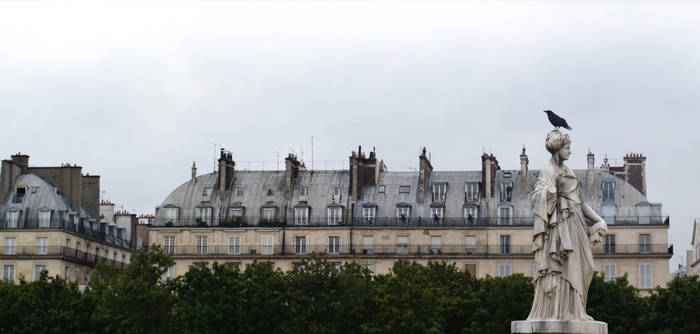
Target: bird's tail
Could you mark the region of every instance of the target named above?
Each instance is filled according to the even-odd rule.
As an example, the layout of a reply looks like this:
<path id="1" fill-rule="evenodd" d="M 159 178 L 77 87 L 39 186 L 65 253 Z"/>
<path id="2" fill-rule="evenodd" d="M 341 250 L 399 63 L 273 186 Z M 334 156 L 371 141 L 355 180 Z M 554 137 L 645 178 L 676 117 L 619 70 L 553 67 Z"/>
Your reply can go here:
<path id="1" fill-rule="evenodd" d="M 572 129 L 571 127 L 567 125 L 568 126 L 565 126 L 563 127 L 569 130 L 573 130 Z"/>

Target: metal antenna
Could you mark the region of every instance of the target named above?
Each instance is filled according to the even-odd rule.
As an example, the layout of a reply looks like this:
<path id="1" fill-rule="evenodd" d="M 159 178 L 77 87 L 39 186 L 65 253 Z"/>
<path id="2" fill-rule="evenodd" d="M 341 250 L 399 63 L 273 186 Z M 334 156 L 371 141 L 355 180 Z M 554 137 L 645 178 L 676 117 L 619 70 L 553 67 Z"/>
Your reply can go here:
<path id="1" fill-rule="evenodd" d="M 222 145 L 209 141 L 208 143 L 213 146 L 213 153 L 214 159 L 213 168 L 213 172 L 216 172 L 216 156 L 217 148 L 219 147 L 223 147 Z"/>
<path id="2" fill-rule="evenodd" d="M 279 167 L 280 157 L 280 152 L 278 151 L 274 151 L 276 154 L 277 160 L 276 158 L 277 164 L 277 171 L 281 170 L 280 169 Z"/>

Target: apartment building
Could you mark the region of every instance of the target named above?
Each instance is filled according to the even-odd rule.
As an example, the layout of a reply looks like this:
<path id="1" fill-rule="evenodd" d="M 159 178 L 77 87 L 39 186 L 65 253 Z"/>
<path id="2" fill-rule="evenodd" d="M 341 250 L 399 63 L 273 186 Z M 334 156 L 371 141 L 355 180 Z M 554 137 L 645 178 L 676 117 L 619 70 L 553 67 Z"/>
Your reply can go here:
<path id="1" fill-rule="evenodd" d="M 147 219 L 147 241 L 161 245 L 177 262 L 168 272 L 168 276 L 182 275 L 194 264 L 219 262 L 241 265 L 255 261 L 271 262 L 279 268 L 287 271 L 312 252 L 326 252 L 331 262 L 357 261 L 377 273 L 387 273 L 397 259 L 408 259 L 422 263 L 445 260 L 469 271 L 478 277 L 517 274 L 533 275 L 536 270 L 531 250 L 533 220 L 529 198 L 538 177 L 538 170 L 529 169 L 529 160 L 524 148 L 520 154 L 520 169 L 502 170 L 494 155 L 481 155 L 482 169 L 475 171 L 435 171 L 425 149 L 418 155 L 418 171 L 390 172 L 374 151 L 365 154 L 360 148 L 349 156 L 348 170 L 309 170 L 293 155 L 286 157 L 284 171 L 258 171 L 236 170 L 231 153 L 221 150 L 218 172 L 198 175 L 193 164 L 191 178 L 171 192 L 156 209 L 155 216 Z M 668 263 L 672 250 L 668 244 L 669 217 L 662 215 L 662 204 L 648 201 L 646 193 L 645 157 L 640 154 L 625 155 L 623 166 L 612 166 L 606 161 L 596 168 L 594 154 L 587 153 L 587 168 L 574 170 L 581 181 L 586 201 L 608 222 L 609 232 L 604 243 L 594 248 L 596 269 L 609 280 L 627 273 L 631 283 L 645 291 L 670 280 Z"/>

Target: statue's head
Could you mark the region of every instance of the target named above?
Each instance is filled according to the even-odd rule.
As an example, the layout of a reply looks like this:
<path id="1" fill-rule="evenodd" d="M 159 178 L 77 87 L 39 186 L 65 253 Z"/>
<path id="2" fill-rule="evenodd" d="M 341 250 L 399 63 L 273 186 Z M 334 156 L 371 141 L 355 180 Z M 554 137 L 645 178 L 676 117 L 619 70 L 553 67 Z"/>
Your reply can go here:
<path id="1" fill-rule="evenodd" d="M 570 148 L 571 141 L 569 135 L 556 130 L 550 132 L 547 136 L 545 145 L 547 150 L 554 156 L 558 157 L 560 161 L 568 160 L 571 153 Z"/>

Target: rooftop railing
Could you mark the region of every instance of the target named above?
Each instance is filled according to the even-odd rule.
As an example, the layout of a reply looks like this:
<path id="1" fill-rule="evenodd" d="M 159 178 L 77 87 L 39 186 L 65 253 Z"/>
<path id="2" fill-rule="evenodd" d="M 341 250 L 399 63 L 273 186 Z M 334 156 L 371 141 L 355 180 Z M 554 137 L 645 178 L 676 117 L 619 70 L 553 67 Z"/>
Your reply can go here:
<path id="1" fill-rule="evenodd" d="M 532 251 L 532 245 L 444 245 L 416 244 L 384 244 L 368 245 L 356 244 L 348 245 L 338 244 L 326 245 L 297 243 L 290 245 L 219 245 L 177 246 L 163 247 L 166 254 L 177 256 L 260 256 L 289 255 L 304 255 L 314 253 L 326 253 L 331 256 L 340 255 L 421 256 L 441 255 L 448 256 L 463 256 L 467 255 L 486 256 L 530 255 Z M 669 244 L 625 244 L 614 247 L 613 251 L 596 246 L 593 250 L 594 254 L 599 255 L 658 255 L 669 254 Z"/>
<path id="2" fill-rule="evenodd" d="M 343 226 L 366 227 L 447 227 L 532 227 L 534 221 L 532 216 L 486 217 L 404 217 L 371 217 L 333 218 L 322 216 L 316 216 L 301 218 L 270 218 L 255 216 L 243 216 L 245 217 L 210 218 L 206 219 L 195 217 L 161 218 L 162 217 L 151 218 L 149 221 L 152 226 L 163 227 L 202 227 L 206 228 L 215 227 L 300 227 Z M 628 226 L 641 225 L 658 226 L 669 225 L 669 216 L 617 216 L 615 217 L 606 217 L 607 223 L 611 226 Z"/>
<path id="3" fill-rule="evenodd" d="M 125 248 L 130 248 L 129 241 L 117 235 L 105 232 L 99 230 L 99 224 L 93 223 L 95 227 L 91 228 L 89 224 L 82 220 L 75 223 L 67 220 L 60 220 L 54 219 L 50 220 L 30 219 L 22 219 L 18 221 L 11 221 L 7 219 L 0 219 L 0 230 L 4 229 L 11 230 L 48 229 L 60 229 L 70 231 L 98 241 L 114 245 Z"/>
<path id="4" fill-rule="evenodd" d="M 86 252 L 73 248 L 61 246 L 12 246 L 6 245 L 0 248 L 0 258 L 8 258 L 37 257 L 41 256 L 52 257 L 61 257 L 74 262 L 84 265 L 93 266 L 97 264 L 103 263 L 122 269 L 127 265 L 125 263 L 97 255 L 93 253 Z"/>

